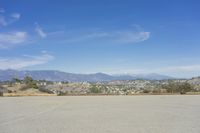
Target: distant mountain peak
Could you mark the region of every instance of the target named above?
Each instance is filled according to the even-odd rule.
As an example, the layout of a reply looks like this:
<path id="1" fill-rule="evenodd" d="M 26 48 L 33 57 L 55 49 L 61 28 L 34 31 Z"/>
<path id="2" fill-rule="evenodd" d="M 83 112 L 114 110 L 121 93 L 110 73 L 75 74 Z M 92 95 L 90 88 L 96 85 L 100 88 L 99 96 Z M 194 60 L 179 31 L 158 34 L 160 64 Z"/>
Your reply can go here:
<path id="1" fill-rule="evenodd" d="M 40 80 L 59 81 L 63 81 L 80 82 L 84 81 L 93 82 L 105 81 L 122 80 L 132 80 L 139 79 L 156 80 L 171 79 L 172 77 L 161 75 L 155 73 L 149 74 L 135 74 L 129 75 L 131 74 L 119 75 L 111 75 L 100 72 L 92 74 L 78 74 L 70 73 L 54 70 L 14 70 L 11 69 L 7 70 L 0 70 L 0 81 L 3 81 L 10 80 L 13 78 L 18 78 L 22 79 L 27 75 L 32 77 L 36 80 Z"/>

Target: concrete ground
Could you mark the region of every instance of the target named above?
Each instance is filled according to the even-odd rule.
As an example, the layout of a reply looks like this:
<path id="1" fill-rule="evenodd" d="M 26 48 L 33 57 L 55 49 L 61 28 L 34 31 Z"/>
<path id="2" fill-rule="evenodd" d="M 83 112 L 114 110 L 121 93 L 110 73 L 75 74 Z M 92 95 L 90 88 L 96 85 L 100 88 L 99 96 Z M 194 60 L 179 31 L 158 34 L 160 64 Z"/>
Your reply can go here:
<path id="1" fill-rule="evenodd" d="M 183 95 L 185 96 L 80 96 L 58 97 L 0 97 L 0 132 L 3 133 L 200 133 L 200 96 L 189 96 Z"/>

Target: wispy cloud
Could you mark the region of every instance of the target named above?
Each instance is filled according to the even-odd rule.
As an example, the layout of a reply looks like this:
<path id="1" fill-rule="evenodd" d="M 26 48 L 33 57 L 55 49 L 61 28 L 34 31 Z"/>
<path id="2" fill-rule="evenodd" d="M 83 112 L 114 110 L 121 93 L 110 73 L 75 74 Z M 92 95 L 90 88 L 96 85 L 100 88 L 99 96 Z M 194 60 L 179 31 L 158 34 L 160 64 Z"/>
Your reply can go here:
<path id="1" fill-rule="evenodd" d="M 15 19 L 20 19 L 21 15 L 22 14 L 17 13 L 13 13 L 12 12 L 11 17 Z"/>
<path id="2" fill-rule="evenodd" d="M 50 61 L 54 59 L 54 56 L 51 55 L 47 53 L 42 53 L 41 55 L 35 56 L 25 55 L 21 57 L 15 58 L 0 58 L 0 69 L 20 69 L 32 66 L 44 64 L 49 62 Z"/>
<path id="3" fill-rule="evenodd" d="M 27 41 L 28 37 L 28 36 L 27 32 L 10 32 L 8 33 L 0 33 L 0 47 L 1 49 L 6 48 L 13 47 L 18 45 L 22 45 L 21 44 Z"/>
<path id="4" fill-rule="evenodd" d="M 121 32 L 115 37 L 119 39 L 115 39 L 118 41 L 122 43 L 135 43 L 142 42 L 149 39 L 150 37 L 150 32 L 140 31 L 142 32 Z"/>
<path id="5" fill-rule="evenodd" d="M 35 30 L 40 37 L 42 38 L 46 38 L 47 37 L 47 33 L 45 33 L 41 27 L 37 24 L 36 23 L 36 27 Z"/>
<path id="6" fill-rule="evenodd" d="M 64 43 L 74 43 L 78 42 L 93 41 L 109 42 L 116 43 L 137 43 L 142 42 L 149 39 L 150 37 L 150 32 L 145 31 L 141 31 L 135 30 L 137 31 L 131 30 L 120 30 L 118 31 L 90 31 L 92 32 L 84 31 L 74 33 L 76 34 L 72 33 L 72 34 L 68 36 L 66 34 L 65 38 Z"/>
<path id="7" fill-rule="evenodd" d="M 0 17 L 0 26 L 6 26 L 11 24 L 17 21 L 21 18 L 21 14 L 19 13 L 13 13 L 8 16 L 5 15 L 5 10 L 4 9 L 0 9 L 0 14 L 1 12 Z"/>

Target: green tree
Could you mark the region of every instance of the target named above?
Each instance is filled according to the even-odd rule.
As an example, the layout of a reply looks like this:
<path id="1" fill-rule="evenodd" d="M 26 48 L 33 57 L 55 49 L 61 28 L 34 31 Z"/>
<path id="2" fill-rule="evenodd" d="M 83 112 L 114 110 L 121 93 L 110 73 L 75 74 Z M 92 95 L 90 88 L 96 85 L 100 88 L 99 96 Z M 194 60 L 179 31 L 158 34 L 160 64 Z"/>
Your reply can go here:
<path id="1" fill-rule="evenodd" d="M 101 93 L 101 89 L 96 86 L 97 85 L 92 85 L 89 89 L 91 93 Z"/>
<path id="2" fill-rule="evenodd" d="M 182 83 L 178 82 L 180 83 L 176 82 L 170 82 L 169 84 L 165 85 L 162 86 L 162 88 L 167 90 L 168 93 L 176 93 L 185 94 L 185 93 L 190 91 L 193 90 L 193 86 L 186 82 Z"/>
<path id="3" fill-rule="evenodd" d="M 150 93 L 150 90 L 146 89 L 145 90 L 144 88 L 143 93 Z"/>
<path id="4" fill-rule="evenodd" d="M 33 88 L 38 89 L 38 85 L 37 87 L 36 81 L 33 80 L 32 77 L 28 76 L 27 75 L 24 79 L 24 83 L 25 83 L 27 88 Z"/>
<path id="5" fill-rule="evenodd" d="M 179 89 L 180 94 L 185 94 L 190 91 L 193 90 L 193 86 L 186 82 L 181 84 L 180 84 L 178 89 Z"/>
<path id="6" fill-rule="evenodd" d="M 17 78 L 13 78 L 12 81 L 17 83 L 21 83 L 21 80 Z"/>

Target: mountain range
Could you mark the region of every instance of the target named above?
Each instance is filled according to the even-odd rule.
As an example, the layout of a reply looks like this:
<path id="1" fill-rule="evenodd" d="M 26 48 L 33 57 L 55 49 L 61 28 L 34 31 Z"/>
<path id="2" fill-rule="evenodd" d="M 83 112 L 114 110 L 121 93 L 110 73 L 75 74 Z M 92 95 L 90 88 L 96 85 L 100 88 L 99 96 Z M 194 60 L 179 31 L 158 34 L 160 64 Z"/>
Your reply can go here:
<path id="1" fill-rule="evenodd" d="M 17 78 L 22 79 L 26 76 L 31 76 L 33 79 L 38 80 L 58 81 L 62 81 L 79 82 L 85 81 L 92 82 L 110 81 L 117 80 L 133 80 L 138 79 L 155 80 L 159 80 L 172 79 L 172 77 L 163 75 L 155 74 L 139 74 L 131 75 L 127 74 L 121 75 L 111 75 L 103 73 L 85 74 L 80 74 L 70 73 L 53 70 L 31 70 L 33 71 L 27 70 L 12 70 L 8 69 L 10 70 L 0 70 L 0 81 L 7 81 L 12 79 L 13 78 Z"/>

